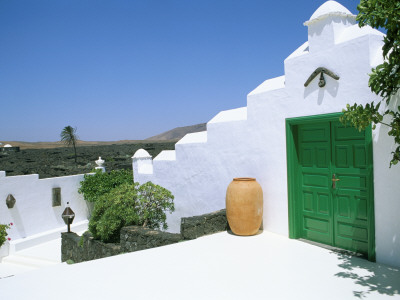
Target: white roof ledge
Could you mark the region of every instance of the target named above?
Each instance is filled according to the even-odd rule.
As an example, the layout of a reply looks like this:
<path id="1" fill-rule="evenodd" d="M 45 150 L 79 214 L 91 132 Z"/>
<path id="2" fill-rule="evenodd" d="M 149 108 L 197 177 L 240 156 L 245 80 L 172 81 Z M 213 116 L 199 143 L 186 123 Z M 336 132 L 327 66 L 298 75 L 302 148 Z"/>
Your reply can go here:
<path id="1" fill-rule="evenodd" d="M 266 80 L 251 92 L 247 95 L 250 96 L 266 92 L 279 89 L 285 88 L 285 76 L 281 76 L 279 77 L 278 77 Z"/>
<path id="2" fill-rule="evenodd" d="M 247 107 L 242 107 L 240 108 L 234 109 L 223 111 L 222 111 L 209 121 L 208 124 L 220 123 L 227 122 L 242 121 L 247 120 Z"/>
<path id="3" fill-rule="evenodd" d="M 293 52 L 286 58 L 286 60 L 303 55 L 309 53 L 309 45 L 308 41 L 304 43 Z"/>
<path id="4" fill-rule="evenodd" d="M 349 27 L 345 28 L 336 41 L 337 44 L 343 43 L 357 38 L 363 36 L 369 35 L 380 36 L 382 37 L 382 41 L 385 34 L 369 26 L 360 27 L 356 24 Z"/>
<path id="5" fill-rule="evenodd" d="M 163 150 L 155 157 L 153 161 L 172 161 L 176 160 L 176 154 L 175 150 Z"/>
<path id="6" fill-rule="evenodd" d="M 191 133 L 187 134 L 180 140 L 176 143 L 176 145 L 185 144 L 204 143 L 208 142 L 207 141 L 207 131 L 203 131 L 201 132 Z"/>

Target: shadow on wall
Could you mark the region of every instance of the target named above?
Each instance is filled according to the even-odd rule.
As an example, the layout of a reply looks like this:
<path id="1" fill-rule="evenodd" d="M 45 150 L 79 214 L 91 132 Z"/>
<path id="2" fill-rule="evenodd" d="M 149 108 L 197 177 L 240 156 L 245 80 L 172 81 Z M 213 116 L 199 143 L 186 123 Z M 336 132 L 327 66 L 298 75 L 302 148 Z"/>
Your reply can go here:
<path id="1" fill-rule="evenodd" d="M 318 84 L 320 76 L 320 74 L 318 74 L 313 80 L 304 90 L 303 96 L 306 98 L 310 95 L 314 93 L 318 90 L 317 104 L 322 105 L 324 97 L 326 92 L 333 98 L 335 98 L 338 92 L 339 86 L 339 82 L 328 75 L 324 74 L 324 78 L 326 82 L 325 86 L 321 88 Z"/>
<path id="2" fill-rule="evenodd" d="M 392 156 L 391 152 L 395 150 L 396 147 L 394 143 L 393 137 L 388 136 L 388 132 L 390 128 L 388 126 L 381 124 L 383 125 L 377 125 L 377 128 L 374 132 L 374 136 L 373 138 L 375 143 L 379 143 L 380 140 L 390 139 L 391 144 L 391 148 L 387 150 L 387 157 L 389 163 L 391 160 Z M 382 103 L 381 110 L 381 111 L 385 111 L 387 109 L 393 110 L 395 111 L 398 107 L 400 104 L 400 90 L 391 100 L 388 106 L 387 107 L 385 103 Z M 388 124 L 390 123 L 391 117 L 385 117 L 383 121 L 384 122 Z M 387 166 L 390 167 L 388 162 Z"/>
<path id="3" fill-rule="evenodd" d="M 26 237 L 26 233 L 25 228 L 23 224 L 24 224 L 20 215 L 18 207 L 18 203 L 16 203 L 13 209 L 10 210 L 10 214 L 11 214 L 14 225 L 13 227 L 17 230 L 19 234 L 22 238 Z"/>
<path id="4" fill-rule="evenodd" d="M 398 212 L 400 208 L 398 178 L 400 178 L 400 164 L 395 165 L 390 168 L 390 161 L 393 157 L 391 152 L 395 150 L 396 146 L 394 142 L 394 138 L 388 135 L 389 127 L 385 125 L 379 125 L 373 133 L 374 153 L 374 189 L 375 199 L 375 231 L 376 239 L 377 259 L 385 257 L 384 263 L 392 264 L 393 261 L 396 266 L 400 266 L 400 260 L 398 255 L 400 248 L 400 240 L 398 234 L 400 231 L 400 222 L 398 216 Z M 392 99 L 388 108 L 394 110 L 400 103 L 400 92 Z M 385 117 L 384 122 L 389 123 L 390 119 Z M 386 106 L 381 108 L 385 110 Z"/>
<path id="5" fill-rule="evenodd" d="M 324 27 L 328 25 L 324 24 L 326 23 L 320 22 L 314 25 L 316 25 L 317 26 L 313 26 L 310 33 L 313 36 L 321 36 L 323 31 Z M 346 25 L 353 24 L 347 19 L 342 18 L 344 17 L 338 16 L 331 16 L 333 23 Z"/>
<path id="6" fill-rule="evenodd" d="M 92 213 L 94 209 L 94 202 L 91 202 L 85 201 L 87 209 L 87 211 L 86 215 L 88 220 L 90 220 Z"/>
<path id="7" fill-rule="evenodd" d="M 64 223 L 61 216 L 64 210 L 67 205 L 66 202 L 62 201 L 63 202 L 59 205 L 55 206 L 52 207 L 52 211 L 54 216 L 54 219 L 57 221 L 55 222 L 59 223 L 61 227 Z M 49 200 L 49 205 L 51 205 L 51 203 Z"/>
<path id="8" fill-rule="evenodd" d="M 357 284 L 364 288 L 359 291 L 353 291 L 354 297 L 362 299 L 372 292 L 377 292 L 384 295 L 392 296 L 400 294 L 400 270 L 398 269 L 378 264 L 370 264 L 367 260 L 346 254 L 339 253 L 338 257 L 341 262 L 338 266 L 345 270 L 334 275 L 337 277 L 352 279 Z M 364 274 L 366 275 L 359 275 Z"/>

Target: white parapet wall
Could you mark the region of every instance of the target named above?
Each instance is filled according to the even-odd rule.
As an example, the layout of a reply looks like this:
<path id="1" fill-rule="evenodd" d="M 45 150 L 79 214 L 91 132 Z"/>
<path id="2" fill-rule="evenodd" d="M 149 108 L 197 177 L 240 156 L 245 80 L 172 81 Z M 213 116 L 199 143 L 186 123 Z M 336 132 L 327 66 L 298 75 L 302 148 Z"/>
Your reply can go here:
<path id="1" fill-rule="evenodd" d="M 287 236 L 289 232 L 288 179 L 287 169 L 286 120 L 293 118 L 338 113 L 349 103 L 363 104 L 381 100 L 369 90 L 368 81 L 371 68 L 382 62 L 383 33 L 369 27 L 359 28 L 354 16 L 345 8 L 335 1 L 328 1 L 319 8 L 305 24 L 308 28 L 308 40 L 291 54 L 284 62 L 285 75 L 267 80 L 248 94 L 246 107 L 221 112 L 207 123 L 207 131 L 188 135 L 177 143 L 174 151 L 162 152 L 152 161 L 148 154 L 138 155 L 133 164 L 135 181 L 143 183 L 149 180 L 170 190 L 175 197 L 176 212 L 168 217 L 168 224 L 171 232 L 178 232 L 181 217 L 203 214 L 224 208 L 226 188 L 234 177 L 255 177 L 262 187 L 264 198 L 264 210 L 263 223 L 264 229 Z M 387 136 L 388 127 L 378 126 L 372 133 L 376 257 L 378 261 L 389 265 L 400 266 L 400 219 L 398 215 L 400 208 L 400 166 L 389 167 L 390 157 L 395 145 L 393 139 Z M 307 79 L 319 68 L 326 68 L 341 78 L 337 79 L 325 74 L 325 84 L 320 85 L 320 75 L 305 86 Z M 397 107 L 399 102 L 396 97 L 392 102 Z"/>
<path id="2" fill-rule="evenodd" d="M 76 175 L 43 179 L 39 179 L 39 174 L 16 176 L 6 176 L 5 171 L 0 171 L 0 224 L 6 224 L 13 223 L 13 226 L 7 231 L 11 239 L 10 246 L 11 252 L 35 245 L 35 244 L 59 237 L 59 231 L 66 231 L 66 226 L 61 216 L 68 202 L 75 213 L 75 217 L 72 228 L 79 231 L 87 226 L 88 214 L 88 209 L 87 204 L 82 195 L 78 193 L 79 183 L 83 180 L 84 175 Z M 61 198 L 60 205 L 53 206 L 53 188 L 60 188 L 61 194 Z M 14 207 L 8 208 L 6 200 L 10 193 L 16 200 Z"/>

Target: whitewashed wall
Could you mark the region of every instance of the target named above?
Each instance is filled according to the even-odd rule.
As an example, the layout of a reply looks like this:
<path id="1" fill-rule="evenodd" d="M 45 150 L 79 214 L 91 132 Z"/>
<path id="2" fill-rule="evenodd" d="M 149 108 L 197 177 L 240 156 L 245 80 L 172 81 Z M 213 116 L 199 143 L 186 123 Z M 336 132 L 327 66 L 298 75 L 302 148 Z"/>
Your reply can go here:
<path id="1" fill-rule="evenodd" d="M 369 91 L 368 81 L 371 68 L 382 62 L 382 46 L 383 34 L 368 27 L 360 29 L 355 22 L 355 18 L 342 6 L 334 1 L 328 1 L 319 8 L 305 24 L 309 29 L 308 41 L 301 46 L 284 61 L 285 75 L 265 81 L 247 96 L 247 107 L 221 112 L 207 123 L 207 132 L 189 134 L 176 144 L 175 151 L 162 152 L 153 161 L 153 170 L 142 174 L 139 168 L 142 158 L 134 156 L 133 163 L 135 181 L 142 183 L 150 180 L 167 188 L 175 195 L 176 212 L 168 217 L 169 231 L 178 232 L 181 217 L 201 214 L 224 208 L 226 188 L 233 177 L 255 177 L 262 187 L 264 195 L 264 214 L 263 223 L 264 229 L 288 236 L 288 206 L 285 120 L 289 118 L 341 112 L 347 103 L 365 103 L 379 99 Z M 400 208 L 400 165 L 389 169 L 390 153 L 394 141 L 387 137 L 387 128 L 378 127 L 373 133 L 376 230 L 376 241 L 377 261 L 400 267 L 400 219 L 398 215 Z M 328 68 L 341 77 L 337 81 L 326 75 L 326 86 L 321 89 L 318 85 L 318 77 L 312 81 L 308 87 L 304 87 L 305 82 L 314 70 L 319 67 Z M 149 164 L 148 157 L 145 164 Z"/>
<path id="2" fill-rule="evenodd" d="M 11 244 L 15 245 L 25 240 L 28 240 L 61 228 L 66 230 L 66 226 L 61 217 L 68 201 L 76 215 L 73 224 L 78 224 L 87 220 L 88 210 L 86 202 L 81 194 L 78 194 L 79 183 L 83 180 L 83 175 L 76 175 L 43 179 L 39 179 L 39 175 L 7 176 L 4 171 L 0 171 L 0 223 L 5 224 L 12 223 L 14 224 L 8 232 L 11 239 Z M 57 187 L 61 188 L 61 206 L 52 207 L 52 189 Z M 6 199 L 9 194 L 12 194 L 16 200 L 15 206 L 9 209 L 6 204 Z"/>
<path id="3" fill-rule="evenodd" d="M 393 139 L 386 134 L 389 130 L 387 126 L 381 125 L 373 132 L 374 146 L 374 151 L 373 155 L 374 163 L 374 184 L 375 206 L 375 231 L 376 245 L 377 261 L 391 265 L 400 267 L 400 219 L 399 215 L 400 209 L 400 165 L 393 166 L 389 169 L 389 164 L 392 157 L 391 152 L 395 150 Z M 398 95 L 391 101 L 391 108 L 400 106 L 400 96 Z"/>

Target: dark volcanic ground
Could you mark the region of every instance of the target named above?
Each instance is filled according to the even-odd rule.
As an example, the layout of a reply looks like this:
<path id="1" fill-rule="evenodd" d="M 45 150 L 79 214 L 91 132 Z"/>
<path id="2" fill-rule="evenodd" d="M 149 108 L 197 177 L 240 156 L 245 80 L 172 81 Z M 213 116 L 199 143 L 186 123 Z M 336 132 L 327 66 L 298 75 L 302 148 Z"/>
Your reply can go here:
<path id="1" fill-rule="evenodd" d="M 105 162 L 104 166 L 107 172 L 116 169 L 132 169 L 132 157 L 136 150 L 142 148 L 148 151 L 153 158 L 163 150 L 173 150 L 176 142 L 159 142 L 115 145 L 95 146 L 77 146 L 77 164 L 75 164 L 74 157 L 74 152 L 72 147 L 67 147 L 48 149 L 28 149 L 17 152 L 0 152 L 0 171 L 6 171 L 7 176 L 34 174 L 39 174 L 40 178 L 45 178 L 88 173 L 97 166 L 95 162 L 100 155 Z"/>

